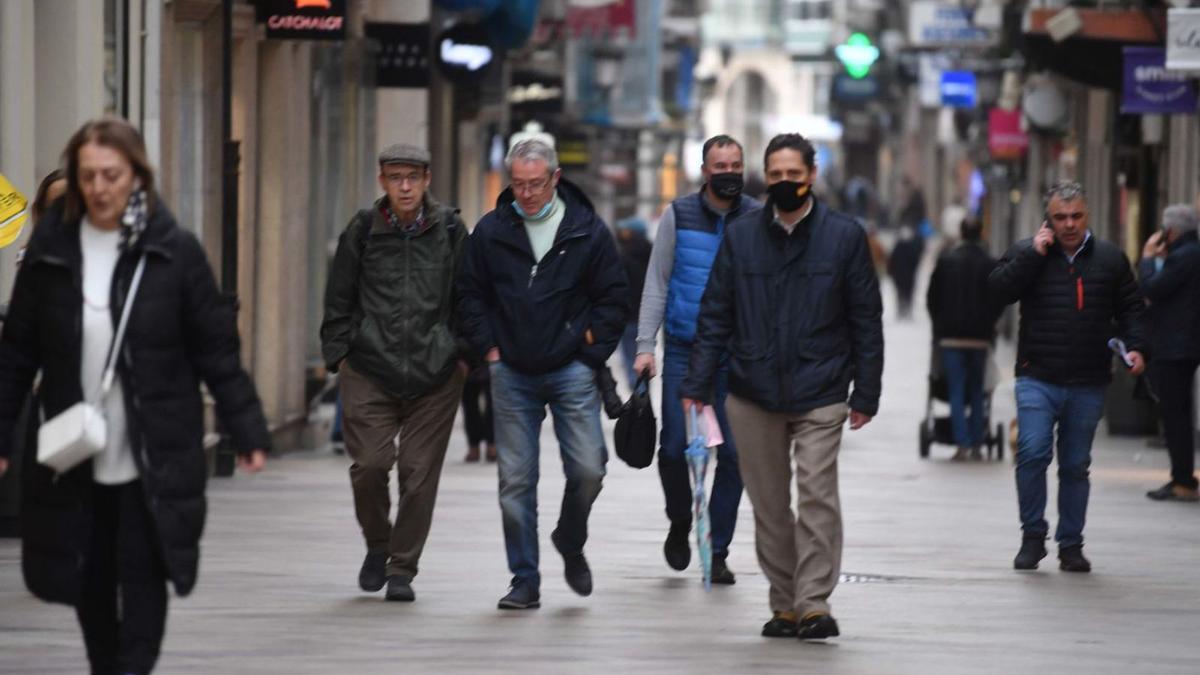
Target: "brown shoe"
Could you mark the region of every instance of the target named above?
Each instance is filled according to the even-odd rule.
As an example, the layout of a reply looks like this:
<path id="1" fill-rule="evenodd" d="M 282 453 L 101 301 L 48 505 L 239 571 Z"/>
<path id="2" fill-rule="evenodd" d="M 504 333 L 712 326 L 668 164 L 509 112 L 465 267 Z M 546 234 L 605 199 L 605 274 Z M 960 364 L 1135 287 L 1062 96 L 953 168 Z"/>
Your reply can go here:
<path id="1" fill-rule="evenodd" d="M 1147 497 L 1156 501 L 1174 501 L 1195 502 L 1200 501 L 1200 493 L 1196 489 L 1170 482 L 1165 485 L 1157 489 L 1147 492 Z"/>
<path id="2" fill-rule="evenodd" d="M 486 461 L 491 462 L 497 462 L 497 452 L 495 444 L 488 444 L 486 451 Z"/>
<path id="3" fill-rule="evenodd" d="M 465 462 L 469 463 L 480 462 L 480 450 L 478 445 L 469 446 L 468 452 L 464 460 Z"/>

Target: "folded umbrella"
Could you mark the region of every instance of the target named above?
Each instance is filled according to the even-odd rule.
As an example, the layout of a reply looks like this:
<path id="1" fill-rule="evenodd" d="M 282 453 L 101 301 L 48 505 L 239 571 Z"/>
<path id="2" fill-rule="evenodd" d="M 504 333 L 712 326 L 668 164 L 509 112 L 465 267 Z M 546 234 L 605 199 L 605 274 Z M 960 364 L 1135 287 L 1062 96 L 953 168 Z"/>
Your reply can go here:
<path id="1" fill-rule="evenodd" d="M 712 560 L 711 526 L 705 488 L 707 467 L 709 459 L 709 449 L 705 437 L 700 431 L 700 426 L 695 406 L 690 411 L 691 440 L 685 452 L 693 484 L 693 498 L 694 518 L 698 552 L 705 590 L 711 590 Z"/>

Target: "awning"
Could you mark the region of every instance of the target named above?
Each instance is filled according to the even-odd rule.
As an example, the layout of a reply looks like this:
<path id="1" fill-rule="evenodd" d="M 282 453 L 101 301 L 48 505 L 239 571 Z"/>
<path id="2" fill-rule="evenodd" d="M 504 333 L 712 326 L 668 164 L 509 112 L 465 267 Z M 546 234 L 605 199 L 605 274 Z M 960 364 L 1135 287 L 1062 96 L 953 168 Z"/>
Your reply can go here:
<path id="1" fill-rule="evenodd" d="M 1047 23 L 1064 9 L 1053 9 L 1031 9 L 1026 11 L 1020 50 L 1029 64 L 1036 68 L 1053 71 L 1071 80 L 1087 85 L 1116 91 L 1121 89 L 1123 68 L 1122 47 L 1129 45 L 1163 45 L 1166 32 L 1166 15 L 1161 9 L 1076 9 L 1082 24 L 1078 31 L 1061 42 L 1053 41 Z"/>

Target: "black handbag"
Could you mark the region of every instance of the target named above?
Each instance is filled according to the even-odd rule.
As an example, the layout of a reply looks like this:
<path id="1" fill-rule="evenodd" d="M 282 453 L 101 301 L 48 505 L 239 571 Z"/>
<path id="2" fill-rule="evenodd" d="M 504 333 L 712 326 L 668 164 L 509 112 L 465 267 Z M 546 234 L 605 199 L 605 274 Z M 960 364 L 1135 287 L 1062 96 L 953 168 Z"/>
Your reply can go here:
<path id="1" fill-rule="evenodd" d="M 632 468 L 639 469 L 649 466 L 652 462 L 657 442 L 657 433 L 656 420 L 652 406 L 649 391 L 649 372 L 643 372 L 635 384 L 631 397 L 624 404 L 617 419 L 614 432 L 614 439 L 617 456 Z"/>

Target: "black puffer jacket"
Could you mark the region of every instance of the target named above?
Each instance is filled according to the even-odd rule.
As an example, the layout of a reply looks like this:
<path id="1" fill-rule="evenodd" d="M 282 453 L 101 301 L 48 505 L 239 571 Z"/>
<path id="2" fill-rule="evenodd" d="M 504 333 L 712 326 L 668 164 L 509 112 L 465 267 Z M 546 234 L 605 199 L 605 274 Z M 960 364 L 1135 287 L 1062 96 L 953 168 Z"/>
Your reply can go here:
<path id="1" fill-rule="evenodd" d="M 380 387 L 402 398 L 416 398 L 440 386 L 452 373 L 459 358 L 465 356 L 465 345 L 458 341 L 453 330 L 453 285 L 468 232 L 455 209 L 441 204 L 427 193 L 424 200 L 427 228 L 413 236 L 392 229 L 383 214 L 386 197 L 380 199 L 372 208 L 360 211 L 342 233 L 325 293 L 325 312 L 321 329 L 322 349 L 327 368 L 335 373 L 342 358 Z"/>
<path id="2" fill-rule="evenodd" d="M 628 316 L 628 283 L 611 233 L 582 191 L 566 180 L 559 180 L 558 193 L 567 207 L 550 251 L 539 261 L 535 259 L 523 222 L 511 205 L 514 193 L 508 188 L 498 198 L 496 209 L 483 216 L 470 236 L 457 286 L 458 314 L 465 335 L 481 359 L 491 347 L 498 347 L 504 363 L 525 374 L 549 373 L 577 359 L 594 368 L 602 368 L 621 338 Z"/>
<path id="3" fill-rule="evenodd" d="M 133 453 L 171 582 L 180 596 L 189 593 L 196 582 L 199 540 L 205 521 L 206 458 L 202 445 L 204 422 L 200 385 L 203 381 L 217 403 L 217 412 L 239 453 L 268 448 L 268 430 L 253 383 L 241 365 L 234 307 L 219 292 L 203 250 L 193 234 L 180 229 L 166 207 L 156 205 L 137 249 L 121 256 L 114 273 L 111 302 L 114 324 L 119 318 L 139 255 L 144 250 L 147 261 L 118 363 Z M 10 455 L 15 419 L 37 371 L 43 373 L 38 396 L 47 420 L 81 400 L 81 322 L 82 296 L 80 220 L 64 221 L 60 201 L 40 220 L 20 269 L 0 344 L 0 456 Z M 36 447 L 30 443 L 23 460 L 23 568 L 28 589 L 44 600 L 73 604 L 77 601 L 91 532 L 92 462 L 88 461 L 58 477 L 36 461 Z"/>
<path id="4" fill-rule="evenodd" d="M 729 391 L 770 411 L 800 413 L 848 400 L 851 409 L 873 416 L 878 411 L 883 363 L 882 302 L 865 232 L 853 219 L 817 201 L 811 214 L 789 236 L 774 221 L 774 207 L 770 202 L 761 210 L 741 216 L 729 225 L 714 263 L 702 301 L 688 372 L 681 388 L 681 396 L 711 402 L 714 378 L 724 353 L 729 349 Z"/>
<path id="5" fill-rule="evenodd" d="M 1020 301 L 1020 323 L 1016 375 L 1036 378 L 1058 385 L 1105 385 L 1111 380 L 1112 356 L 1106 342 L 1113 337 L 1121 337 L 1131 351 L 1145 349 L 1141 326 L 1144 303 L 1126 256 L 1115 245 L 1090 237 L 1071 263 L 1057 244 L 1051 246 L 1046 255 L 1040 255 L 1033 247 L 1031 238 L 1020 241 L 1012 246 L 989 276 L 989 286 L 995 301 L 1006 304 Z"/>
<path id="6" fill-rule="evenodd" d="M 933 324 L 934 339 L 953 338 L 993 341 L 995 335 L 995 325 L 1003 306 L 991 299 L 988 289 L 988 276 L 997 263 L 978 242 L 967 241 L 944 253 L 938 259 L 927 290 L 927 305 Z"/>
<path id="7" fill-rule="evenodd" d="M 1182 236 L 1169 246 L 1168 253 L 1161 270 L 1157 270 L 1154 259 L 1146 259 L 1140 262 L 1140 288 L 1150 302 L 1149 314 L 1151 358 L 1162 360 L 1187 360 L 1200 359 L 1200 240 L 1194 231 Z"/>

